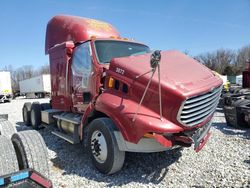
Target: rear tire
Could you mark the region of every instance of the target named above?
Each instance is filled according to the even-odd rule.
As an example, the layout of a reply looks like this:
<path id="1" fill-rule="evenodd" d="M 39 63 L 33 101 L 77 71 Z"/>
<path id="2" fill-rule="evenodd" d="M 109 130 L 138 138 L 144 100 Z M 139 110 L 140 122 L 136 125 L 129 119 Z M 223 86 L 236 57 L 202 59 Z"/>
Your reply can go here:
<path id="1" fill-rule="evenodd" d="M 0 176 L 1 176 L 12 173 L 18 171 L 19 171 L 18 163 L 16 155 L 15 150 L 10 139 L 9 139 L 4 136 L 0 135 L 0 152 L 1 150 L 0 159 Z"/>
<path id="2" fill-rule="evenodd" d="M 30 115 L 31 107 L 31 103 L 30 102 L 26 102 L 26 104 L 25 102 L 22 109 L 23 121 L 27 126 L 30 126 L 31 124 L 31 119 Z"/>
<path id="3" fill-rule="evenodd" d="M 16 132 L 16 127 L 9 122 L 8 120 L 0 119 L 0 135 L 2 135 L 10 139 L 11 139 L 12 135 L 16 133 L 17 131 Z"/>
<path id="4" fill-rule="evenodd" d="M 111 174 L 115 173 L 121 169 L 124 163 L 125 157 L 125 151 L 120 151 L 114 134 L 115 128 L 115 126 L 111 119 L 107 118 L 100 118 L 93 120 L 89 126 L 87 146 L 87 148 L 91 156 L 92 162 L 95 167 L 102 173 L 107 174 Z"/>
<path id="5" fill-rule="evenodd" d="M 29 130 L 27 131 L 22 131 L 17 133 L 12 136 L 12 140 L 17 156 L 20 170 L 26 169 L 27 168 L 31 168 L 37 171 L 46 177 L 49 178 L 49 177 L 48 155 L 45 143 L 42 137 L 37 131 L 33 130 Z"/>
<path id="6" fill-rule="evenodd" d="M 42 109 L 40 104 L 38 102 L 34 102 L 33 104 L 32 102 L 30 115 L 31 123 L 32 127 L 37 130 L 41 124 L 41 113 Z"/>

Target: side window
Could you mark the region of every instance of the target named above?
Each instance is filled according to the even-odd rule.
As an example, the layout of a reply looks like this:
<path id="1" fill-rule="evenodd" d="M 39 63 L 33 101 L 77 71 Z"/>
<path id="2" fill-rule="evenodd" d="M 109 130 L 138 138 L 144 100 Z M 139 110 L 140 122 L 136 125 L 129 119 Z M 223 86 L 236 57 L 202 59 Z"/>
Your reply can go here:
<path id="1" fill-rule="evenodd" d="M 76 88 L 88 88 L 89 78 L 91 72 L 92 64 L 90 48 L 90 46 L 89 42 L 86 42 L 76 47 L 74 51 L 73 58 L 72 66 L 73 82 L 73 86 Z"/>

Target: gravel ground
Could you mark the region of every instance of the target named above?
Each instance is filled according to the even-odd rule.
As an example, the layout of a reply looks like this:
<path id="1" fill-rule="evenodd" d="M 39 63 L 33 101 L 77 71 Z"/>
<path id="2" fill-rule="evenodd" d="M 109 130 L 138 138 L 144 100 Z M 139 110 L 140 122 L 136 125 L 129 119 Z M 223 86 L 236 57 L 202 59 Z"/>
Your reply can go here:
<path id="1" fill-rule="evenodd" d="M 237 130 L 227 126 L 222 112 L 217 111 L 213 120 L 214 124 L 211 130 L 212 135 L 206 146 L 199 153 L 195 153 L 192 148 L 187 148 L 180 150 L 169 151 L 158 153 L 149 154 L 127 153 L 125 163 L 121 172 L 110 176 L 100 174 L 92 165 L 87 155 L 84 151 L 81 145 L 72 145 L 63 140 L 54 136 L 50 133 L 53 127 L 46 128 L 39 131 L 43 137 L 47 145 L 49 155 L 51 176 L 54 187 L 147 187 L 250 187 L 250 129 Z M 0 113 L 8 113 L 10 121 L 16 125 L 18 131 L 29 128 L 23 125 L 21 112 L 24 102 L 31 101 L 36 101 L 29 99 L 17 99 L 10 103 L 0 104 Z M 47 102 L 49 99 L 40 99 L 39 102 Z"/>

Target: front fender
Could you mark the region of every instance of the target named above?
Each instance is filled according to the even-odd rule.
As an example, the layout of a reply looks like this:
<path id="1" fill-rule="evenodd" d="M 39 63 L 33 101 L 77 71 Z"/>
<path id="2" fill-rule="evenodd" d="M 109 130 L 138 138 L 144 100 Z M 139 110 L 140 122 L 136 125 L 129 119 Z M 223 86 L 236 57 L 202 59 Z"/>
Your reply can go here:
<path id="1" fill-rule="evenodd" d="M 162 133 L 177 133 L 183 131 L 183 128 L 175 124 L 164 118 L 161 120 L 158 114 L 150 110 L 145 106 L 142 105 L 136 117 L 135 121 L 132 120 L 134 116 L 137 108 L 139 104 L 129 99 L 125 94 L 121 94 L 105 92 L 106 93 L 101 94 L 96 101 L 95 108 L 96 110 L 101 112 L 105 114 L 111 118 L 115 124 L 122 134 L 125 140 L 134 143 L 138 143 L 141 138 L 147 133 L 152 132 L 161 134 Z"/>

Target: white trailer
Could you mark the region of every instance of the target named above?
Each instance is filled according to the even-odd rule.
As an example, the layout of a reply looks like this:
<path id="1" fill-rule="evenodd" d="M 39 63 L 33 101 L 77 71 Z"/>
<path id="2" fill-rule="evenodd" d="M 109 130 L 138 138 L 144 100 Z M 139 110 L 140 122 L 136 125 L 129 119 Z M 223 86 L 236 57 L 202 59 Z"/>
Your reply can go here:
<path id="1" fill-rule="evenodd" d="M 19 82 L 20 92 L 22 94 L 27 96 L 25 97 L 34 98 L 42 98 L 51 93 L 51 85 L 50 76 L 49 74 L 45 74 L 39 76 L 24 80 Z"/>
<path id="2" fill-rule="evenodd" d="M 237 77 L 236 75 L 236 84 L 242 86 L 243 75 L 242 77 L 242 75 L 238 75 Z"/>
<path id="3" fill-rule="evenodd" d="M 12 92 L 11 81 L 11 77 L 10 72 L 4 71 L 0 71 L 0 102 L 4 102 L 8 101 L 10 102 L 12 98 Z"/>

